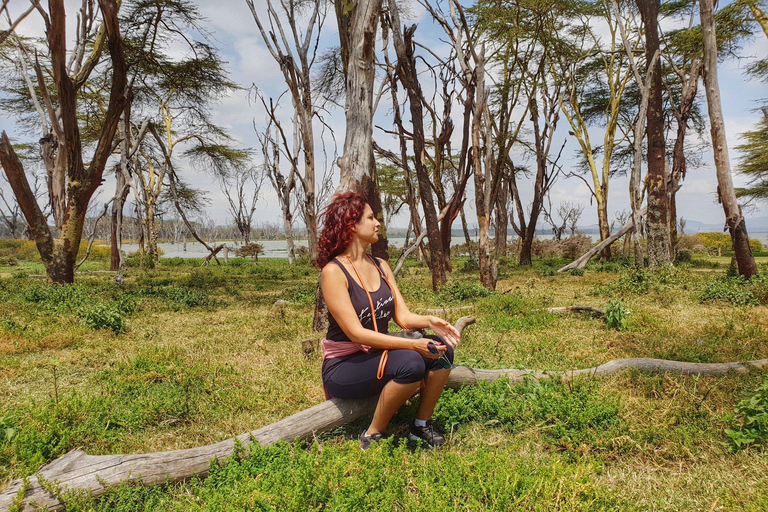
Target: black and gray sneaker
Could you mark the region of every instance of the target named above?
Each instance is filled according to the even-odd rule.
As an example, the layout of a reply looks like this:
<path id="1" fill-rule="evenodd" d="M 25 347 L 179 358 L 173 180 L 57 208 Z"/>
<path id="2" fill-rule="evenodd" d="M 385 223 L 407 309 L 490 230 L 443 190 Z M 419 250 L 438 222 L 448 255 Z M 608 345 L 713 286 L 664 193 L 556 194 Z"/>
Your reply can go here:
<path id="1" fill-rule="evenodd" d="M 432 448 L 436 448 L 442 446 L 447 441 L 438 428 L 434 424 L 432 420 L 427 420 L 426 425 L 422 427 L 416 426 L 414 422 L 410 427 L 409 439 L 416 441 L 420 440 L 426 442 L 426 444 Z"/>
<path id="2" fill-rule="evenodd" d="M 360 434 L 359 439 L 361 450 L 365 451 L 369 448 L 373 442 L 377 442 L 384 438 L 382 433 L 367 434 L 366 429 Z"/>

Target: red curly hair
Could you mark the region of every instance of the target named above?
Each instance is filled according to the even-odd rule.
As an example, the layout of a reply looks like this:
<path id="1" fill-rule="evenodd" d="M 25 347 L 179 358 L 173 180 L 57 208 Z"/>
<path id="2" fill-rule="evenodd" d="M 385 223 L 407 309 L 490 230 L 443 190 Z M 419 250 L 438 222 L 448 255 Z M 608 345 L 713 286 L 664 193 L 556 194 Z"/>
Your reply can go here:
<path id="1" fill-rule="evenodd" d="M 315 266 L 321 269 L 335 257 L 344 252 L 353 239 L 353 228 L 361 220 L 367 203 L 363 195 L 353 192 L 346 192 L 334 196 L 331 202 L 322 214 L 323 222 L 323 229 L 318 241 L 318 256 L 314 262 Z"/>

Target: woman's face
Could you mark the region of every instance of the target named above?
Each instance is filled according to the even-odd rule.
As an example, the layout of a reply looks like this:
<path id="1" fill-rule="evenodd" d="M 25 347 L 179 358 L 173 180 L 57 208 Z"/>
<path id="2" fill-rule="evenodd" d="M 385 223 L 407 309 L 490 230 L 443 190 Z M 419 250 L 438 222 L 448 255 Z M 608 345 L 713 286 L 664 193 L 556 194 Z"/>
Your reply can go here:
<path id="1" fill-rule="evenodd" d="M 380 223 L 376 218 L 370 206 L 366 203 L 362 218 L 356 223 L 356 233 L 360 239 L 372 244 L 378 241 L 379 236 L 378 234 Z"/>

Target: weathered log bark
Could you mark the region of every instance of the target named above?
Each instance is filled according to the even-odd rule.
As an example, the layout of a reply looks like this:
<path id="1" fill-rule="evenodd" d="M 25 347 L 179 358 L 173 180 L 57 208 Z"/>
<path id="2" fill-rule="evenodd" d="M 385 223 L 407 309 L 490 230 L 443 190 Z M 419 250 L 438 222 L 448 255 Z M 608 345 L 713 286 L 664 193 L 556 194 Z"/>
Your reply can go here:
<path id="1" fill-rule="evenodd" d="M 208 474 L 211 460 L 225 458 L 233 454 L 237 443 L 245 445 L 254 442 L 267 446 L 283 440 L 311 439 L 317 432 L 337 427 L 373 412 L 378 397 L 362 400 L 347 400 L 331 399 L 272 424 L 211 445 L 189 449 L 145 454 L 110 455 L 88 455 L 79 448 L 41 468 L 39 472 L 25 480 L 16 480 L 0 494 L 0 511 L 8 511 L 17 499 L 22 503 L 21 511 L 31 511 L 39 509 L 62 510 L 66 505 L 59 494 L 48 492 L 52 487 L 63 491 L 89 492 L 92 497 L 101 496 L 112 486 L 127 482 L 155 485 L 186 480 L 195 475 L 203 478 Z M 573 379 L 582 375 L 597 376 L 611 375 L 626 369 L 635 369 L 648 372 L 672 372 L 688 375 L 708 376 L 748 372 L 752 368 L 768 368 L 768 358 L 742 363 L 694 363 L 645 358 L 615 359 L 597 367 L 563 372 L 517 369 L 484 370 L 459 366 L 453 368 L 447 386 L 454 389 L 506 377 L 513 384 L 529 380 L 536 381 L 549 378 Z"/>
<path id="2" fill-rule="evenodd" d="M 559 269 L 558 272 L 564 272 L 576 268 L 583 268 L 589 260 L 601 251 L 606 246 L 619 239 L 635 227 L 634 220 L 632 217 L 615 233 L 595 246 L 579 258 L 571 263 Z M 645 209 L 638 213 L 641 218 L 645 213 Z"/>
<path id="3" fill-rule="evenodd" d="M 739 274 L 748 279 L 758 273 L 757 268 L 751 248 L 744 218 L 737 200 L 732 179 L 720 93 L 717 70 L 717 47 L 713 0 L 702 0 L 700 10 L 702 33 L 704 44 L 703 75 L 711 128 L 711 134 L 718 185 L 718 197 L 723 206 L 727 224 L 732 240 L 734 255 L 738 268 Z"/>
<path id="4" fill-rule="evenodd" d="M 427 314 L 444 315 L 454 312 L 461 311 L 466 311 L 475 309 L 477 306 L 472 305 L 468 306 L 464 306 L 441 308 L 431 308 L 424 310 Z"/>

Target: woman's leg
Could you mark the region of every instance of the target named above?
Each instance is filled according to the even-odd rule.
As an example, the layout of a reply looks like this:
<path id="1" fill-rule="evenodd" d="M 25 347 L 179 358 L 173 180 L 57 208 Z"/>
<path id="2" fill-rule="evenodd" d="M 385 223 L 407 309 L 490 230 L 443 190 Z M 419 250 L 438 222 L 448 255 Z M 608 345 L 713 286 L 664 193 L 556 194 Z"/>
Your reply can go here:
<path id="1" fill-rule="evenodd" d="M 366 432 L 370 435 L 384 431 L 392 418 L 399 409 L 416 391 L 420 385 L 420 381 L 402 384 L 392 380 L 385 385 L 380 395 L 372 421 Z"/>
<path id="2" fill-rule="evenodd" d="M 420 393 L 419 405 L 416 417 L 419 420 L 427 420 L 431 419 L 433 413 L 437 402 L 443 390 L 451 372 L 451 368 L 431 370 L 431 366 L 430 361 L 426 361 L 427 365 L 427 372 L 425 386 Z M 445 356 L 452 365 L 454 357 L 453 347 L 447 346 L 447 350 Z M 437 336 L 426 336 L 441 344 L 445 343 Z"/>
<path id="3" fill-rule="evenodd" d="M 388 358 L 382 380 L 376 376 L 381 357 L 380 353 L 359 354 L 340 363 L 323 377 L 327 389 L 333 396 L 346 399 L 358 399 L 380 394 L 374 417 L 366 433 L 371 434 L 383 432 L 391 419 L 404 402 L 416 392 L 425 375 L 426 363 L 420 354 L 411 350 L 391 350 L 388 354 Z"/>
<path id="4" fill-rule="evenodd" d="M 433 413 L 437 402 L 448 379 L 451 371 L 450 369 L 441 369 L 437 370 L 429 371 L 427 375 L 425 387 L 420 391 L 419 405 L 416 418 L 420 420 L 427 420 L 431 419 Z"/>

